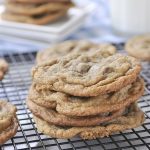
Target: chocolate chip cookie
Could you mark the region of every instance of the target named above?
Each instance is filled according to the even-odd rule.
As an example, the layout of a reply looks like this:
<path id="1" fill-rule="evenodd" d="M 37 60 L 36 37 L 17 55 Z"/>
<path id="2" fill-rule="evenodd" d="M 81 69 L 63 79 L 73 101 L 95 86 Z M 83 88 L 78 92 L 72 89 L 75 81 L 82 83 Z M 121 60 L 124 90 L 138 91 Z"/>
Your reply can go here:
<path id="1" fill-rule="evenodd" d="M 95 116 L 79 117 L 69 117 L 62 114 L 59 114 L 57 111 L 50 109 L 45 108 L 40 106 L 28 99 L 27 102 L 27 104 L 32 113 L 36 116 L 43 119 L 48 122 L 55 125 L 68 126 L 81 126 L 79 127 L 88 126 L 95 126 L 100 124 L 111 120 L 117 117 L 122 115 L 125 111 L 125 108 L 123 108 L 114 112 L 109 112 L 109 111 Z"/>
<path id="2" fill-rule="evenodd" d="M 16 133 L 18 128 L 18 122 L 17 118 L 13 117 L 15 118 L 12 118 L 10 126 L 7 126 L 9 127 L 0 132 L 0 145 L 3 144 L 7 141 L 14 136 L 15 136 Z"/>
<path id="3" fill-rule="evenodd" d="M 51 13 L 49 13 L 37 16 L 36 15 L 34 16 L 28 16 L 20 14 L 11 13 L 7 11 L 3 12 L 1 15 L 1 17 L 5 20 L 20 22 L 24 23 L 35 24 L 40 25 L 47 24 L 47 23 L 55 21 L 66 14 L 66 11 L 68 10 L 61 10 L 63 11 L 58 11 Z"/>
<path id="4" fill-rule="evenodd" d="M 70 53 L 78 52 L 83 53 L 81 52 L 86 52 L 90 51 L 92 52 L 98 49 L 101 50 L 106 50 L 113 54 L 116 52 L 116 47 L 113 46 L 113 45 L 106 43 L 97 44 L 89 41 L 83 40 L 76 41 L 70 40 L 72 41 L 67 41 L 54 45 L 47 49 L 42 51 L 39 51 L 36 58 L 36 62 L 39 64 L 43 63 L 50 60 L 57 59 L 58 57 L 58 59 Z"/>
<path id="5" fill-rule="evenodd" d="M 46 63 L 37 66 L 32 69 L 32 76 L 33 80 L 36 84 L 36 89 L 37 91 L 49 89 L 52 90 L 66 93 L 75 96 L 84 96 L 86 97 L 91 96 L 95 96 L 111 92 L 116 91 L 134 82 L 141 70 L 141 66 L 139 62 L 134 58 L 129 56 L 125 56 L 120 54 L 113 54 L 109 51 L 105 50 L 98 50 L 93 52 L 79 53 L 73 53 L 63 57 L 60 59 L 55 59 Z"/>
<path id="6" fill-rule="evenodd" d="M 95 138 L 108 136 L 114 133 L 134 128 L 139 126 L 144 122 L 145 118 L 144 117 L 144 113 L 135 105 L 137 104 L 133 104 L 128 110 L 128 113 L 113 120 L 103 125 L 96 126 L 92 127 L 67 127 L 52 125 L 45 121 L 35 116 L 34 115 L 34 119 L 36 123 L 37 129 L 41 132 L 49 136 L 57 138 L 71 138 L 77 135 L 84 139 L 95 139 Z"/>
<path id="7" fill-rule="evenodd" d="M 55 21 L 67 15 L 68 10 L 72 7 L 74 7 L 74 4 L 69 0 L 55 0 L 57 1 L 51 0 L 29 0 L 8 0 L 4 3 L 5 9 L 1 14 L 1 18 L 4 20 L 12 21 L 17 22 L 32 24 L 41 25 L 47 24 Z"/>
<path id="8" fill-rule="evenodd" d="M 4 143 L 16 134 L 18 126 L 18 122 L 16 116 L 16 112 L 17 110 L 15 106 L 9 103 L 4 100 L 0 100 L 0 144 L 3 144 Z"/>
<path id="9" fill-rule="evenodd" d="M 76 97 L 59 92 L 53 91 L 48 90 L 36 91 L 34 83 L 31 87 L 29 93 L 28 98 L 36 104 L 49 109 L 56 109 L 58 113 L 69 116 L 88 116 L 97 115 L 101 113 L 117 111 L 118 110 L 128 106 L 132 103 L 136 101 L 143 95 L 144 89 L 144 83 L 143 79 L 139 78 L 137 78 L 136 82 L 133 83 L 123 88 L 118 91 L 105 94 L 94 97 Z"/>
<path id="10" fill-rule="evenodd" d="M 66 2 L 66 3 L 71 1 L 69 0 L 6 0 L 9 2 L 17 2 L 31 4 L 39 4 L 51 2 L 56 2 L 57 3 L 62 2 Z"/>
<path id="11" fill-rule="evenodd" d="M 50 13 L 54 14 L 54 13 L 58 14 L 56 13 L 61 10 L 62 13 L 63 10 L 67 10 L 66 11 L 70 8 L 74 6 L 72 2 L 71 1 L 67 3 L 62 2 L 58 3 L 54 2 L 48 3 L 44 3 L 40 5 L 38 4 L 25 4 L 19 3 L 9 2 L 5 3 L 5 8 L 7 12 L 10 12 L 16 14 L 20 14 L 20 18 L 21 16 L 22 15 L 26 16 L 25 15 L 29 16 L 34 15 L 38 15 Z"/>
<path id="12" fill-rule="evenodd" d="M 142 60 L 146 61 L 150 61 L 150 35 L 142 35 L 134 37 L 127 42 L 125 46 L 125 49 L 130 55 Z"/>
<path id="13" fill-rule="evenodd" d="M 8 64 L 4 59 L 0 58 L 0 80 L 2 80 L 6 72 L 8 71 L 8 66 L 9 68 Z"/>
<path id="14" fill-rule="evenodd" d="M 30 88 L 27 100 L 27 104 L 34 117 L 35 122 L 38 130 L 47 135 L 57 138 L 71 138 L 77 135 L 84 139 L 93 139 L 100 137 L 108 136 L 116 132 L 134 128 L 140 126 L 144 121 L 144 113 L 137 107 L 136 102 L 144 94 L 144 81 L 139 76 L 141 70 L 141 66 L 139 61 L 133 57 L 115 53 L 116 50 L 111 44 L 96 44 L 86 41 L 67 41 L 62 43 L 54 45 L 50 48 L 44 51 L 39 52 L 36 59 L 37 65 L 32 70 L 32 76 L 33 82 Z"/>

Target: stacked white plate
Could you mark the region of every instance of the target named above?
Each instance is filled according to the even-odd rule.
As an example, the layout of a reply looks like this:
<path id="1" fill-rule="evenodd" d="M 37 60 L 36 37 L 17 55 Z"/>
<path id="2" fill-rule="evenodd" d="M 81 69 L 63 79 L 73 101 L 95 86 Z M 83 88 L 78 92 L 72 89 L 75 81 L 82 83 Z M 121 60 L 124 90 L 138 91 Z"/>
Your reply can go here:
<path id="1" fill-rule="evenodd" d="M 82 25 L 90 12 L 93 10 L 94 6 L 91 4 L 88 5 L 84 7 L 79 7 L 71 8 L 68 12 L 67 16 L 53 23 L 47 24 L 49 25 L 37 25 L 21 23 L 9 21 L 5 21 L 0 18 L 0 34 L 13 36 L 26 39 L 41 41 L 46 42 L 56 42 L 61 40 L 65 38 L 70 35 Z M 0 14 L 3 10 L 4 12 L 4 5 L 0 5 Z"/>

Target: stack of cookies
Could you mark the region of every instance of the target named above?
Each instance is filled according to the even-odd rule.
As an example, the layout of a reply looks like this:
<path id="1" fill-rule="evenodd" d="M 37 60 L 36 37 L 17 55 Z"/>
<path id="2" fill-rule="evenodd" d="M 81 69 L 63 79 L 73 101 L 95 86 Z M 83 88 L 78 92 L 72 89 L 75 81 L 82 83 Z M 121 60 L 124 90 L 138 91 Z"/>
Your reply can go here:
<path id="1" fill-rule="evenodd" d="M 7 20 L 21 22 L 40 25 L 47 24 L 47 23 L 55 21 L 63 16 L 65 16 L 67 13 L 68 9 L 74 6 L 74 4 L 69 0 L 6 0 L 5 5 L 5 10 L 2 14 L 2 18 L 5 20 Z"/>
<path id="2" fill-rule="evenodd" d="M 52 137 L 61 138 L 71 138 L 77 135 L 84 139 L 95 139 L 93 138 L 108 136 L 116 132 L 140 126 L 144 121 L 144 114 L 137 105 L 136 102 L 142 95 L 144 91 L 144 83 L 142 79 L 138 77 L 141 69 L 140 63 L 135 58 L 115 53 L 115 48 L 110 45 L 104 48 L 100 48 L 100 45 L 88 44 L 92 46 L 79 45 L 80 41 L 69 48 L 66 44 L 62 48 L 63 49 L 71 52 L 67 56 L 61 55 L 63 52 L 57 57 L 58 53 L 44 63 L 39 63 L 39 56 L 44 56 L 44 52 L 48 53 L 48 49 L 42 53 L 38 54 L 38 65 L 32 69 L 32 74 L 33 82 L 30 88 L 28 97 L 27 104 L 33 115 L 38 130 L 43 133 Z M 52 55 L 52 49 L 56 50 L 57 46 L 55 46 L 49 50 Z"/>

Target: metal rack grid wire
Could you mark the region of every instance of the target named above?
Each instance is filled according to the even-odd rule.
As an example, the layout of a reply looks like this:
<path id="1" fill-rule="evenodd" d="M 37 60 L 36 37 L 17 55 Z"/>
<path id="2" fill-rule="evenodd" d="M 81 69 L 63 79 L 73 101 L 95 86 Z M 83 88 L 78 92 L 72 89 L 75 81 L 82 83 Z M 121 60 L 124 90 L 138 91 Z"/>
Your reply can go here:
<path id="1" fill-rule="evenodd" d="M 36 53 L 26 53 L 22 54 L 15 54 L 11 55 L 11 54 L 3 56 L 9 63 L 10 67 L 9 71 L 5 77 L 0 83 L 0 99 L 6 99 L 12 103 L 17 106 L 18 111 L 17 114 L 19 121 L 19 126 L 18 131 L 15 137 L 10 140 L 0 147 L 0 149 L 5 150 L 26 150 L 30 149 L 37 150 L 92 150 L 117 150 L 121 149 L 136 150 L 150 150 L 150 63 L 143 63 L 143 71 L 141 74 L 144 78 L 146 82 L 146 89 L 144 95 L 138 103 L 139 105 L 145 113 L 146 120 L 144 124 L 140 127 L 111 135 L 110 137 L 101 138 L 93 140 L 83 140 L 77 137 L 70 139 L 65 140 L 63 139 L 57 139 L 48 137 L 37 131 L 35 124 L 32 118 L 32 115 L 25 103 L 26 98 L 28 91 L 28 89 L 31 83 L 30 70 L 34 63 Z M 121 50 L 121 45 L 117 47 Z"/>

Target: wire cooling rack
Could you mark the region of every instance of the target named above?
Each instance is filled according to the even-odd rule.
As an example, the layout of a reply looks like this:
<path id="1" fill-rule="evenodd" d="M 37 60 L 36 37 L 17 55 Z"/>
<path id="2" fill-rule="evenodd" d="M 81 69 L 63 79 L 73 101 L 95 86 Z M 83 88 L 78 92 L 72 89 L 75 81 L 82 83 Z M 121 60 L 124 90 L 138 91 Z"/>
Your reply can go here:
<path id="1" fill-rule="evenodd" d="M 146 121 L 141 127 L 130 130 L 112 135 L 109 137 L 101 138 L 93 140 L 83 140 L 77 137 L 75 138 L 65 140 L 52 138 L 46 136 L 38 132 L 36 128 L 35 124 L 32 118 L 32 115 L 28 109 L 25 103 L 26 98 L 28 91 L 28 89 L 31 83 L 30 70 L 34 63 L 35 57 L 35 53 L 27 53 L 23 54 L 18 54 L 3 56 L 9 63 L 10 67 L 9 71 L 5 77 L 0 83 L 0 99 L 6 99 L 17 106 L 18 111 L 17 114 L 19 121 L 19 127 L 16 136 L 3 145 L 2 145 L 0 149 L 5 150 L 26 150 L 30 149 L 37 150 L 92 150 L 120 150 L 124 149 L 131 150 L 150 150 L 150 64 L 147 63 L 143 64 L 143 71 L 141 75 L 143 76 L 146 82 L 146 89 L 145 94 L 138 103 L 139 105 L 145 113 Z M 117 47 L 120 48 L 122 47 Z"/>

